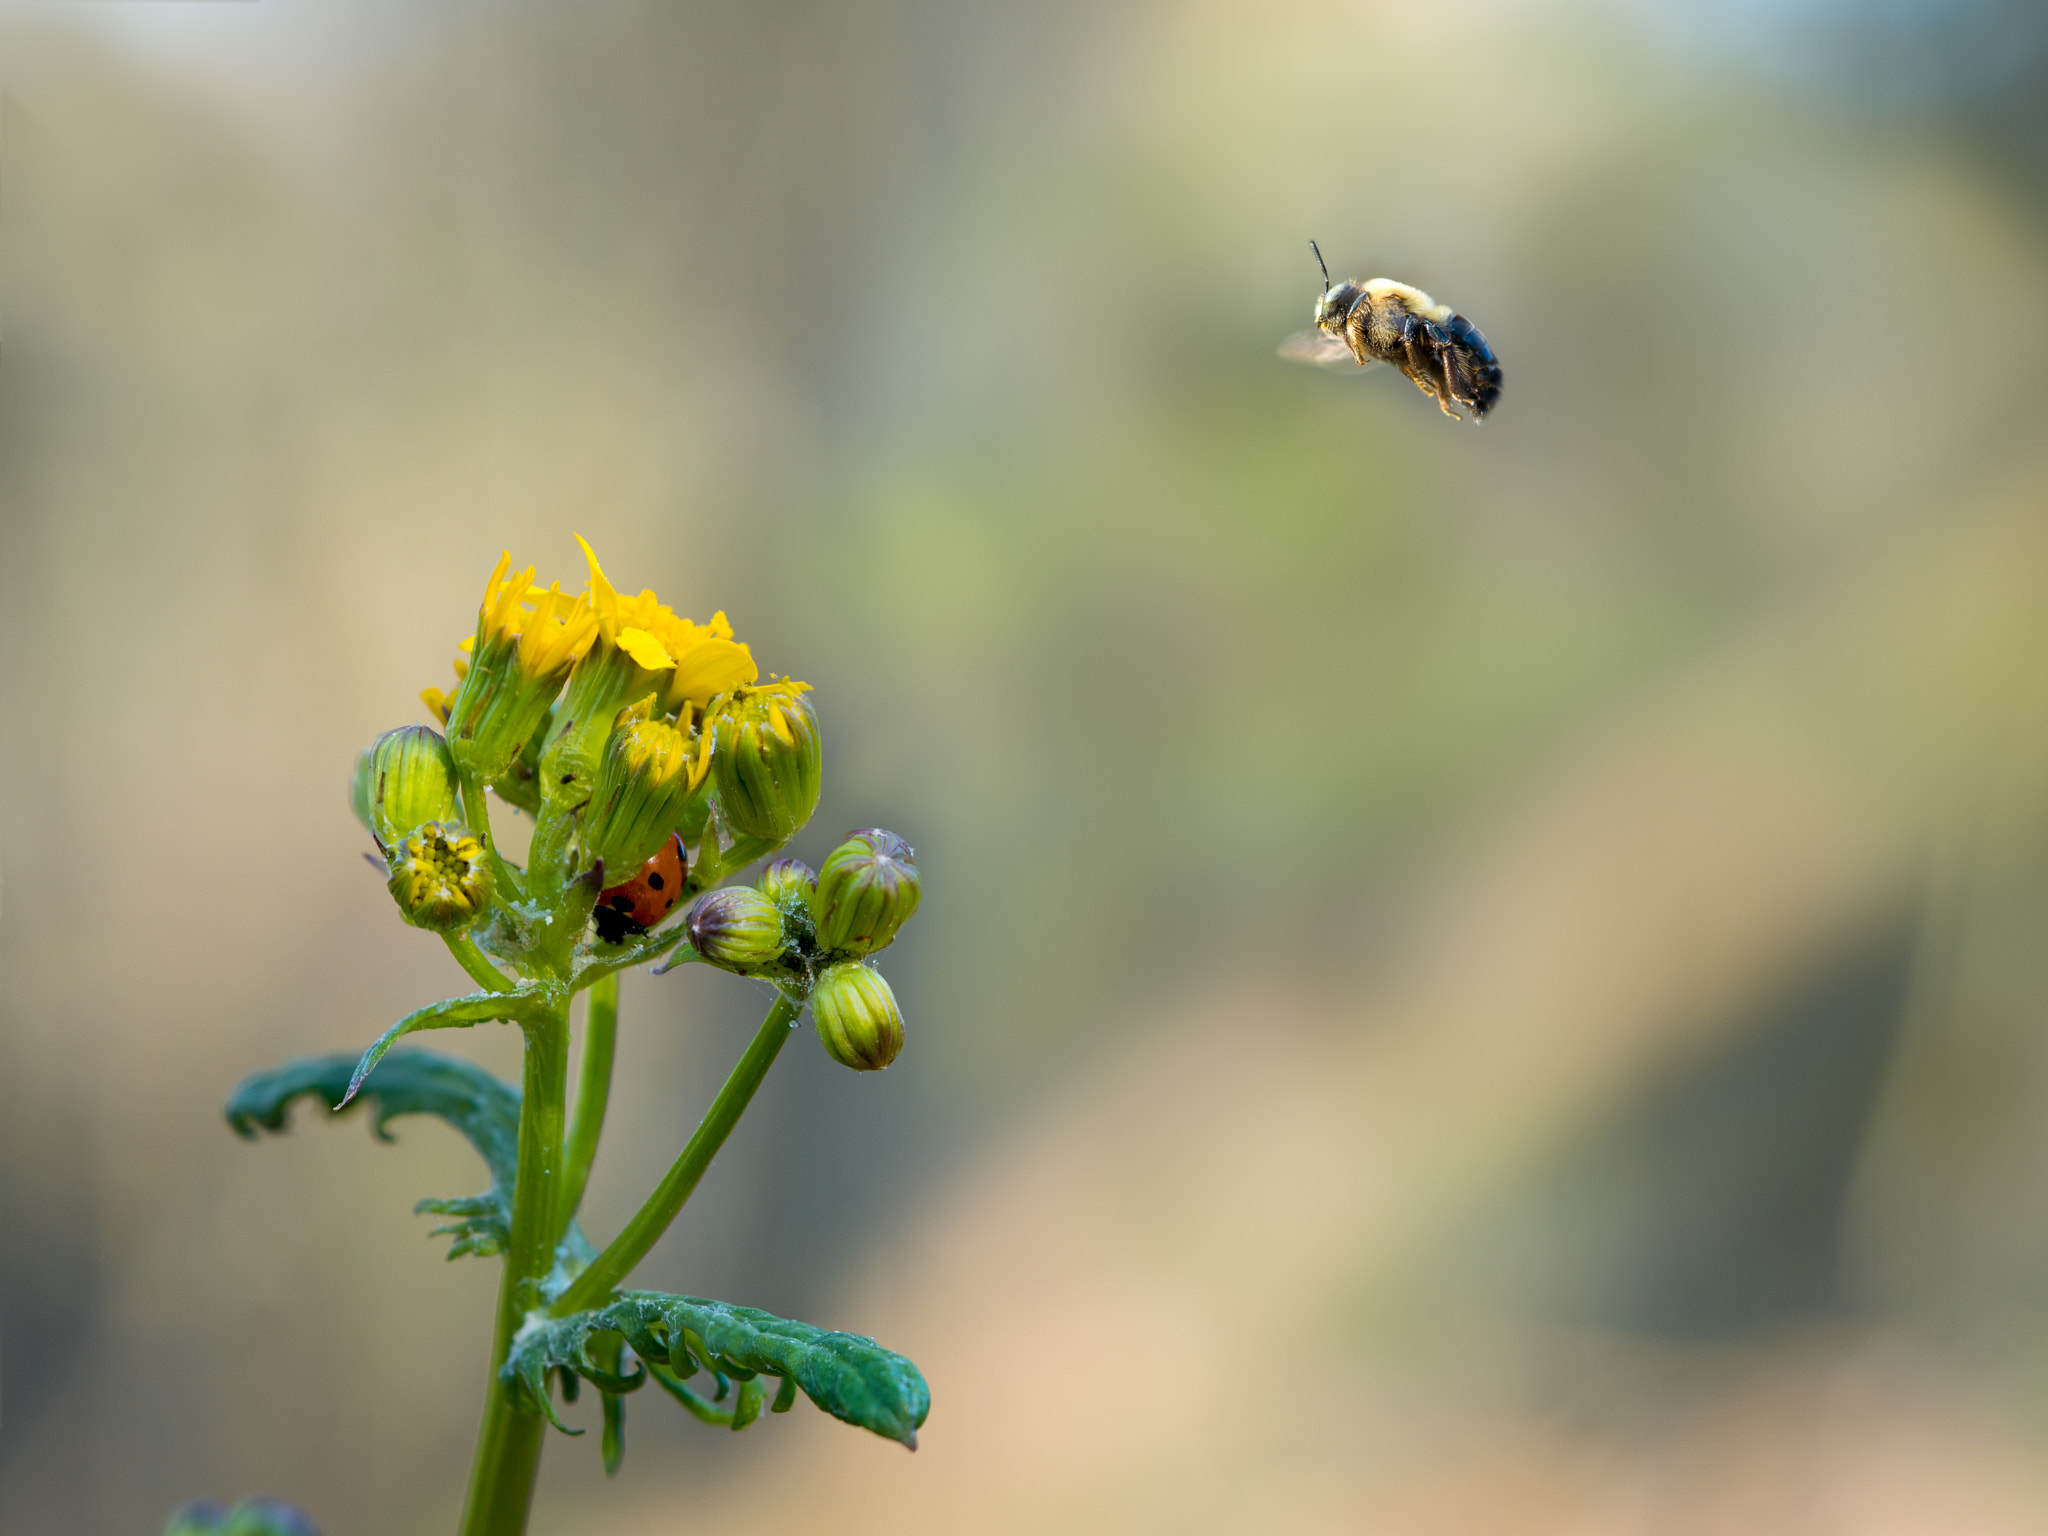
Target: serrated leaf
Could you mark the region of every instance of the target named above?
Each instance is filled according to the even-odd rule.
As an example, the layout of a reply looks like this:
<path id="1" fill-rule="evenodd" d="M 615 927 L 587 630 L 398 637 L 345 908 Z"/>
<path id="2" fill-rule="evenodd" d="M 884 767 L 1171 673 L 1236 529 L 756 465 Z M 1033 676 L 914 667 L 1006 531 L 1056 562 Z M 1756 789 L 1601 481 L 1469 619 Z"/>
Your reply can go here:
<path id="1" fill-rule="evenodd" d="M 607 1306 L 557 1319 L 532 1318 L 516 1337 L 500 1375 L 533 1410 L 563 1428 L 548 1395 L 550 1372 L 574 1372 L 613 1396 L 639 1389 L 649 1375 L 700 1418 L 742 1429 L 760 1414 L 768 1394 L 757 1376 L 782 1377 L 774 1402 L 775 1412 L 786 1408 L 796 1388 L 831 1415 L 916 1449 L 916 1432 L 929 1411 L 929 1391 L 915 1364 L 864 1336 L 821 1329 L 754 1309 L 706 1299 L 632 1290 L 621 1294 Z M 742 1384 L 731 1410 L 719 1410 L 682 1384 L 701 1368 L 710 1371 L 720 1388 L 714 1402 L 724 1399 L 729 1380 Z M 644 1366 L 630 1375 L 621 1372 L 614 1340 L 630 1346 Z"/>
<path id="2" fill-rule="evenodd" d="M 520 1093 L 472 1062 L 427 1051 L 406 1050 L 386 1056 L 348 1101 L 358 1059 L 352 1052 L 304 1058 L 252 1075 L 236 1088 L 224 1108 L 229 1125 L 238 1135 L 255 1140 L 260 1129 L 281 1132 L 286 1128 L 290 1106 L 297 1099 L 312 1095 L 332 1109 L 373 1100 L 372 1132 L 381 1140 L 393 1141 L 385 1126 L 401 1115 L 431 1114 L 445 1121 L 466 1138 L 491 1169 L 492 1187 L 480 1195 L 421 1201 L 414 1209 L 461 1218 L 433 1230 L 456 1235 L 448 1257 L 501 1253 L 509 1240 L 511 1191 L 516 1175 Z"/>

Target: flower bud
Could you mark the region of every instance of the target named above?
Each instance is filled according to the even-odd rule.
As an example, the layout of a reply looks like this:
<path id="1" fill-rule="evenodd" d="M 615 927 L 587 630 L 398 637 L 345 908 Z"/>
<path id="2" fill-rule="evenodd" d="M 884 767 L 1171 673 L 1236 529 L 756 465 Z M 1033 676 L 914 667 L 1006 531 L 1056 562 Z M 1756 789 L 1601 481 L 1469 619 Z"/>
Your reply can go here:
<path id="1" fill-rule="evenodd" d="M 757 880 L 757 888 L 787 915 L 801 915 L 808 921 L 812 915 L 812 907 L 817 888 L 817 878 L 814 872 L 799 859 L 787 858 L 772 861 Z"/>
<path id="2" fill-rule="evenodd" d="M 589 651 L 598 623 L 585 598 L 564 596 L 557 585 L 544 590 L 533 585 L 533 567 L 512 574 L 509 555 L 502 557 L 488 581 L 468 664 L 453 697 L 438 701 L 447 707 L 448 744 L 457 761 L 489 781 L 507 774 L 535 732 L 545 725 L 549 710 L 579 658 Z"/>
<path id="3" fill-rule="evenodd" d="M 708 893 L 693 906 L 688 923 L 690 942 L 703 959 L 743 975 L 764 968 L 780 958 L 784 946 L 782 913 L 776 905 L 758 891 L 743 887 L 726 887 Z"/>
<path id="4" fill-rule="evenodd" d="M 922 894 L 912 848 L 902 838 L 879 828 L 853 832 L 826 860 L 819 875 L 816 901 L 818 941 L 825 951 L 844 950 L 865 955 L 887 946 L 918 906 Z"/>
<path id="5" fill-rule="evenodd" d="M 817 887 L 816 876 L 807 865 L 796 859 L 780 859 L 771 863 L 758 878 L 757 887 L 782 913 L 786 943 L 795 947 L 800 954 L 809 955 L 816 951 L 814 899 Z"/>
<path id="6" fill-rule="evenodd" d="M 457 790 L 454 765 L 442 736 L 426 726 L 414 725 L 387 732 L 371 747 L 368 779 L 369 827 L 381 846 L 388 849 L 413 830 L 428 823 L 458 820 Z"/>
<path id="7" fill-rule="evenodd" d="M 371 763 L 374 749 L 365 747 L 358 753 L 352 774 L 349 793 L 351 810 L 367 831 L 373 827 L 371 805 Z"/>
<path id="8" fill-rule="evenodd" d="M 446 934 L 467 925 L 482 910 L 490 886 L 483 841 L 462 826 L 430 821 L 390 843 L 386 859 L 390 873 L 387 886 L 407 923 Z"/>
<path id="9" fill-rule="evenodd" d="M 903 1019 L 887 981 L 876 971 L 860 961 L 844 961 L 826 967 L 809 997 L 817 1032 L 829 1055 L 840 1064 L 857 1071 L 879 1070 L 888 1066 L 900 1052 L 904 1041 Z"/>
<path id="10" fill-rule="evenodd" d="M 805 824 L 817 806 L 821 786 L 821 749 L 815 712 L 803 695 L 809 685 L 786 680 L 755 687 L 740 687 L 712 702 L 706 728 L 715 730 L 713 770 L 729 823 L 738 831 L 779 845 Z"/>
<path id="11" fill-rule="evenodd" d="M 589 815 L 588 834 L 591 851 L 603 859 L 608 870 L 636 870 L 675 833 L 691 793 L 702 784 L 709 768 L 709 741 L 695 742 L 675 726 L 661 720 L 622 718 L 606 746 Z"/>

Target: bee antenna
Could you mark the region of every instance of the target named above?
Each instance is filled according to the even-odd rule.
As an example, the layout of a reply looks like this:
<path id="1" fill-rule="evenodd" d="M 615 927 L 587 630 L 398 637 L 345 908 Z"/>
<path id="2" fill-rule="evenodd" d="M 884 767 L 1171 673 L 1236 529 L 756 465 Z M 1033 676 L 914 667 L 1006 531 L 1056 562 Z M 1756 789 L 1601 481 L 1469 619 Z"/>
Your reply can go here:
<path id="1" fill-rule="evenodd" d="M 1321 269 L 1324 279 L 1326 293 L 1332 285 L 1326 263 L 1322 257 L 1316 242 L 1312 238 L 1309 243 Z"/>

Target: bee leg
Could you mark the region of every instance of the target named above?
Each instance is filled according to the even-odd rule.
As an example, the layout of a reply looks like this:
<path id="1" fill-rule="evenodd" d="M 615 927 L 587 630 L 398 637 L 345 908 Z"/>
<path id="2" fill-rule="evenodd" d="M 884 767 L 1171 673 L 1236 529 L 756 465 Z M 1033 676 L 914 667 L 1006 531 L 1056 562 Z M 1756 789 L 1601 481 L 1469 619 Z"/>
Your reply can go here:
<path id="1" fill-rule="evenodd" d="M 1436 350 L 1438 384 L 1436 388 L 1440 409 L 1454 419 L 1464 419 L 1450 408 L 1452 402 L 1468 407 L 1476 407 L 1476 392 L 1469 377 L 1467 359 L 1453 338 L 1435 325 L 1430 325 L 1430 339 Z"/>
<path id="2" fill-rule="evenodd" d="M 1451 408 L 1451 396 L 1447 390 L 1447 360 L 1444 356 L 1444 349 L 1437 343 L 1437 360 L 1425 360 L 1428 344 L 1437 342 L 1417 327 L 1409 330 L 1404 339 L 1407 363 L 1404 369 L 1417 387 L 1434 398 L 1442 413 L 1454 419 L 1461 419 Z"/>

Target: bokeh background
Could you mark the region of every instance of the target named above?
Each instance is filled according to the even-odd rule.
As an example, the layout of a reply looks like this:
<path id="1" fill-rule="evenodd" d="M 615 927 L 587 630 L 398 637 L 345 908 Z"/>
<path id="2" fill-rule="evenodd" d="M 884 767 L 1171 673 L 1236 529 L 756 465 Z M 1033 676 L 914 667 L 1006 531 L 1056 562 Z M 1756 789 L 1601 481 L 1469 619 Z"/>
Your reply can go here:
<path id="1" fill-rule="evenodd" d="M 336 1536 L 452 1529 L 483 1377 L 492 1266 L 444 1262 L 409 1203 L 481 1186 L 454 1134 L 414 1121 L 383 1147 L 352 1116 L 243 1144 L 217 1110 L 241 1073 L 300 1052 L 350 1049 L 463 979 L 433 941 L 396 923 L 344 801 L 352 754 L 440 682 L 500 547 L 574 584 L 580 530 L 623 584 L 731 617 L 764 665 L 814 682 L 827 726 L 827 794 L 803 854 L 878 822 L 916 843 L 929 895 L 888 965 L 910 1017 L 906 1055 L 870 1081 L 797 1041 L 645 1278 L 877 1335 L 924 1366 L 936 1403 L 916 1456 L 801 1409 L 734 1439 L 639 1397 L 616 1482 L 588 1439 L 549 1445 L 535 1531 L 1295 1533 L 2021 1533 L 2048 1525 L 2048 21 L 2007 0 L 1384 0 L 1004 5 L 801 0 L 270 0 L 0 7 L 0 1367 L 0 1530 L 145 1534 L 186 1497 L 287 1496 Z M 628 981 L 619 1088 L 587 1224 L 609 1234 L 687 1135 L 763 1003 L 744 982 L 689 972 Z M 1272 353 L 1314 300 L 1313 235 L 1341 273 L 1398 275 L 1469 313 L 1505 360 L 1506 398 L 1483 428 L 1452 424 L 1398 377 L 1292 370 Z M 510 1073 L 516 1044 L 502 1028 L 433 1039 Z"/>

